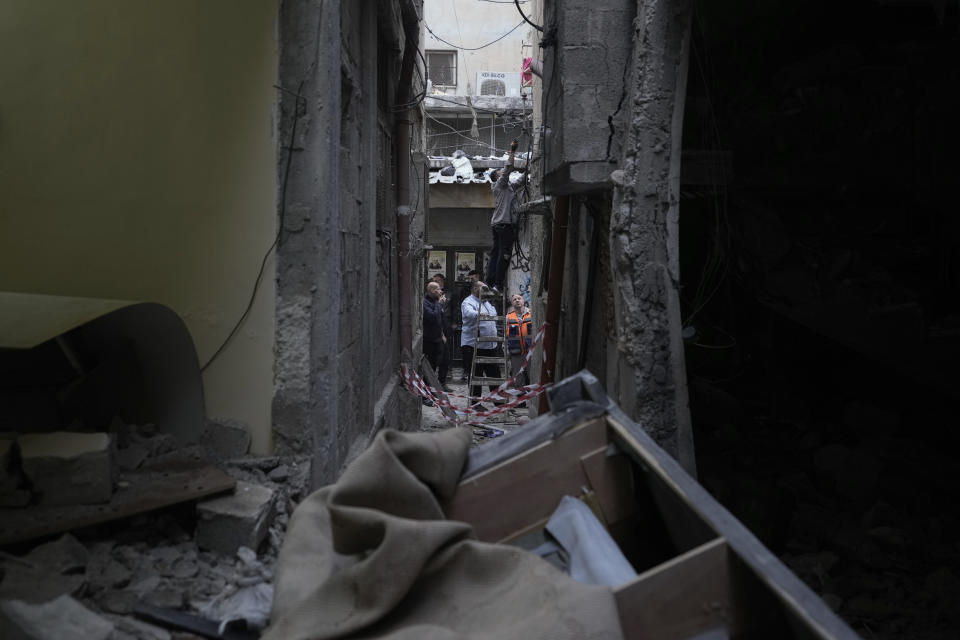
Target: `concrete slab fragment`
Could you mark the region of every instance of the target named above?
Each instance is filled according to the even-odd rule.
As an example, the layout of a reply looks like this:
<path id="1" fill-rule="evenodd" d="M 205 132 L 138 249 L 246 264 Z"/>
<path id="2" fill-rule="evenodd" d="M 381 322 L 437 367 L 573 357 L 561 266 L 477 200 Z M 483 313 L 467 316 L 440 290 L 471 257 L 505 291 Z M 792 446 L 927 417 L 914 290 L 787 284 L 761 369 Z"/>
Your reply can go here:
<path id="1" fill-rule="evenodd" d="M 239 421 L 221 418 L 208 419 L 205 424 L 205 428 L 200 438 L 199 442 L 221 458 L 226 459 L 240 457 L 248 453 L 251 443 L 251 438 L 248 426 Z"/>
<path id="2" fill-rule="evenodd" d="M 198 521 L 195 537 L 196 544 L 203 548 L 215 550 L 232 556 L 242 546 L 256 550 L 265 537 L 274 518 L 275 510 L 276 492 L 266 487 L 238 481 L 234 494 L 201 502 L 197 505 Z"/>
<path id="3" fill-rule="evenodd" d="M 41 604 L 31 604 L 18 600 L 0 601 L 0 626 L 3 630 L 3 637 L 10 640 L 107 640 L 115 628 L 112 623 L 82 606 L 79 602 L 68 596 L 62 596 L 54 600 Z"/>

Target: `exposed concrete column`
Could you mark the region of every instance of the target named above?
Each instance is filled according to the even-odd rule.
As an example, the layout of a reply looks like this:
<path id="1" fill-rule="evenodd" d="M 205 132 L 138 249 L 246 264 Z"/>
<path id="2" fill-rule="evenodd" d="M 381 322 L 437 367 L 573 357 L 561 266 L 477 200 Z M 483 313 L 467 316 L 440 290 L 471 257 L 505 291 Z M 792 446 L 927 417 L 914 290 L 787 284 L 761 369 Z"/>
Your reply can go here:
<path id="1" fill-rule="evenodd" d="M 681 129 L 692 7 L 690 0 L 638 0 L 633 29 L 633 50 L 626 94 L 629 98 L 624 147 L 619 170 L 614 173 L 614 197 L 610 227 L 611 265 L 614 282 L 619 364 L 615 380 L 609 381 L 621 407 L 644 427 L 655 440 L 692 472 L 695 466 L 692 432 L 690 423 L 679 304 L 678 239 L 676 231 L 678 190 L 670 178 L 679 175 Z"/>
<path id="2" fill-rule="evenodd" d="M 286 192 L 284 211 L 277 260 L 277 301 L 275 394 L 272 408 L 277 451 L 310 454 L 313 460 L 312 483 L 316 486 L 333 479 L 338 468 L 336 439 L 339 422 L 337 395 L 340 384 L 337 359 L 341 289 L 339 246 L 335 246 L 340 213 L 339 163 L 341 62 L 340 3 L 305 0 L 284 0 L 280 12 L 280 81 L 285 90 L 295 91 L 302 81 L 305 101 L 299 119 Z M 278 185 L 282 192 L 296 100 L 291 94 L 281 91 L 278 136 Z"/>

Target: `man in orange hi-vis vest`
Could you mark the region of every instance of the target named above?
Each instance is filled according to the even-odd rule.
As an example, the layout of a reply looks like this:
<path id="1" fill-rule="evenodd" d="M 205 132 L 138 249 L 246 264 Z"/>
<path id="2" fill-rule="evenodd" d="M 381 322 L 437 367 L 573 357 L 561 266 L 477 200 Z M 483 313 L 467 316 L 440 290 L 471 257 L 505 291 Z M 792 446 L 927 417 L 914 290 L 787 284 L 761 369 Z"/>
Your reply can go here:
<path id="1" fill-rule="evenodd" d="M 516 375 L 519 370 L 532 342 L 532 327 L 530 313 L 523 296 L 515 293 L 510 299 L 514 309 L 506 316 L 507 338 L 507 345 L 511 360 L 511 369 L 512 375 Z M 529 376 L 526 370 L 521 377 L 516 380 L 516 386 L 528 385 Z"/>

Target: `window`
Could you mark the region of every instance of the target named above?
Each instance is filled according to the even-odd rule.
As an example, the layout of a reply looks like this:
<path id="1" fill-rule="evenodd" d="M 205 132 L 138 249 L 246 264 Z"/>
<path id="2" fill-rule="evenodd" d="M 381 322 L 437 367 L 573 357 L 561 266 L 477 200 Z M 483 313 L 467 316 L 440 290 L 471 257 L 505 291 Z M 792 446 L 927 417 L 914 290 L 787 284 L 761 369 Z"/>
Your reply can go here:
<path id="1" fill-rule="evenodd" d="M 427 51 L 426 54 L 428 80 L 431 80 L 434 86 L 442 85 L 448 87 L 455 87 L 457 84 L 457 51 Z"/>

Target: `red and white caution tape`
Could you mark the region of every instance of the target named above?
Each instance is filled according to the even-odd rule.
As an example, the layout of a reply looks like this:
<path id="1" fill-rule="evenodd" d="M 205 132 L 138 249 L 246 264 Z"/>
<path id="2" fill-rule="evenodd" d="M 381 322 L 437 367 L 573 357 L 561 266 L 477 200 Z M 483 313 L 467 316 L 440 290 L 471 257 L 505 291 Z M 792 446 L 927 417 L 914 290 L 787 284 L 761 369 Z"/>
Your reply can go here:
<path id="1" fill-rule="evenodd" d="M 404 386 L 415 395 L 428 400 L 438 406 L 451 408 L 456 414 L 456 420 L 445 415 L 444 417 L 455 424 L 477 422 L 477 418 L 486 418 L 509 410 L 541 394 L 550 388 L 552 384 L 541 384 L 537 383 L 520 387 L 514 387 L 516 380 L 527 368 L 537 346 L 541 343 L 545 330 L 545 323 L 540 328 L 523 361 L 520 368 L 512 377 L 505 381 L 496 389 L 485 396 L 477 397 L 460 394 L 448 394 L 448 398 L 453 397 L 466 399 L 474 406 L 483 402 L 501 403 L 490 409 L 478 409 L 471 406 L 456 406 L 447 398 L 442 398 L 428 385 L 416 371 L 403 365 L 401 367 L 401 375 Z"/>

